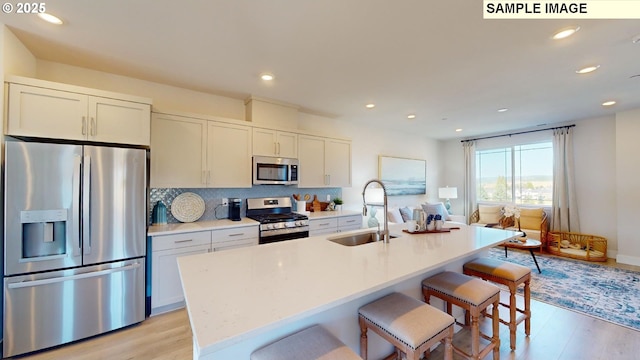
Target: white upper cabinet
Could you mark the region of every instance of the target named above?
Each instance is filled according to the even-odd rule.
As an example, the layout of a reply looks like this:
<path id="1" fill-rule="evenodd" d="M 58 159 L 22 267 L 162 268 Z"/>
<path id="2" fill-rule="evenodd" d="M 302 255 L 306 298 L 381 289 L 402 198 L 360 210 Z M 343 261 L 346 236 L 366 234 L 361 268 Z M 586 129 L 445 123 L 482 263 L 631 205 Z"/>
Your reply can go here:
<path id="1" fill-rule="evenodd" d="M 298 152 L 298 136 L 296 133 L 286 132 L 263 128 L 253 128 L 253 147 L 252 152 L 254 156 L 268 156 L 292 158 L 297 158 Z"/>
<path id="2" fill-rule="evenodd" d="M 299 153 L 298 157 L 300 166 L 299 169 L 299 180 L 298 187 L 326 187 L 326 181 L 324 164 L 325 158 L 325 139 L 320 137 L 305 135 L 299 135 L 298 149 Z"/>
<path id="3" fill-rule="evenodd" d="M 299 135 L 298 148 L 299 153 L 300 171 L 299 187 L 351 187 L 351 141 L 328 138 L 306 135 Z"/>
<path id="4" fill-rule="evenodd" d="M 133 102 L 114 99 L 89 96 L 89 128 L 88 139 L 93 141 L 124 144 L 150 145 L 150 105 Z"/>
<path id="5" fill-rule="evenodd" d="M 351 142 L 342 140 L 332 139 L 327 139 L 325 147 L 325 171 L 327 175 L 327 185 L 331 187 L 351 187 L 351 171 L 352 167 L 351 158 Z"/>
<path id="6" fill-rule="evenodd" d="M 85 95 L 16 84 L 9 84 L 9 95 L 7 135 L 59 138 L 74 140 L 85 140 L 88 132 L 87 121 L 88 97 Z"/>
<path id="7" fill-rule="evenodd" d="M 248 188 L 252 187 L 252 174 L 251 169 L 252 165 L 251 144 L 251 140 L 252 136 L 251 127 L 220 122 L 210 121 L 208 125 L 208 150 L 207 154 L 208 162 L 208 186 L 218 188 Z"/>
<path id="8" fill-rule="evenodd" d="M 152 118 L 151 131 L 151 175 L 150 182 L 152 188 L 203 188 L 207 187 L 224 188 L 248 188 L 252 186 L 251 169 L 251 127 L 242 125 L 183 116 L 154 113 Z"/>
<path id="9" fill-rule="evenodd" d="M 152 188 L 201 188 L 207 186 L 206 160 L 207 152 L 207 121 L 193 118 L 154 113 L 152 117 L 151 128 L 151 171 L 150 182 Z"/>
<path id="10" fill-rule="evenodd" d="M 150 142 L 150 120 L 151 100 L 108 92 L 39 80 L 17 77 L 8 77 L 9 86 L 7 128 L 7 135 L 37 137 L 72 140 L 84 140 L 100 142 L 149 146 Z"/>

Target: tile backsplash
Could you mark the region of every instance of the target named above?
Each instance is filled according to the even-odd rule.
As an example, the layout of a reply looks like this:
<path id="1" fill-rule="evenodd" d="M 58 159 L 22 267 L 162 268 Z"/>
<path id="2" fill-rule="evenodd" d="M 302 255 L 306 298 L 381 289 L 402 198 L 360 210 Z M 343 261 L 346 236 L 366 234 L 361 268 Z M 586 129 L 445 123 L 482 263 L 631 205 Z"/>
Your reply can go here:
<path id="1" fill-rule="evenodd" d="M 290 197 L 294 194 L 299 194 L 303 196 L 308 193 L 313 199 L 313 195 L 317 195 L 320 201 L 325 201 L 328 194 L 331 198 L 342 197 L 342 188 L 298 188 L 294 186 L 274 185 L 260 185 L 249 188 L 150 188 L 148 220 L 150 225 L 152 210 L 158 201 L 163 201 L 167 208 L 167 223 L 179 223 L 171 214 L 171 204 L 174 198 L 180 194 L 186 192 L 192 192 L 202 197 L 205 202 L 205 212 L 199 221 L 208 220 L 223 219 L 228 217 L 227 207 L 221 205 L 223 198 L 242 198 L 242 204 L 241 216 L 246 217 L 246 199 L 251 198 L 274 197 Z"/>

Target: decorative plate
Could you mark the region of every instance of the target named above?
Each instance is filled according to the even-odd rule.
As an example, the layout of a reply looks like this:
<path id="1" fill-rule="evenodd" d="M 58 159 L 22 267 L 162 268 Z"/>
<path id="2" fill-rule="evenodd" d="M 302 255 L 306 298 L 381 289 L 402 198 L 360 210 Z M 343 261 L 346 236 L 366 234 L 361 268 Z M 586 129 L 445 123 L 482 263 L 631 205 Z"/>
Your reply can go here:
<path id="1" fill-rule="evenodd" d="M 178 221 L 185 222 L 193 222 L 199 219 L 203 214 L 205 210 L 205 201 L 198 195 L 191 192 L 187 192 L 179 195 L 175 198 L 171 204 L 171 213 Z"/>

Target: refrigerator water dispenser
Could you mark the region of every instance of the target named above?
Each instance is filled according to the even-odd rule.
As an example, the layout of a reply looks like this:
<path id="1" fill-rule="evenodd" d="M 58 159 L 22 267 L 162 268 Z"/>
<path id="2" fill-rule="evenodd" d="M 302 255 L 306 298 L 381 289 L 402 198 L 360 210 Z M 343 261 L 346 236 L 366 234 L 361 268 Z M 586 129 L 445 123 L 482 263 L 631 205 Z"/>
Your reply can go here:
<path id="1" fill-rule="evenodd" d="M 20 215 L 22 226 L 22 258 L 33 258 L 37 257 L 61 255 L 66 253 L 66 242 L 67 209 L 60 209 L 58 210 L 47 210 L 21 211 Z"/>

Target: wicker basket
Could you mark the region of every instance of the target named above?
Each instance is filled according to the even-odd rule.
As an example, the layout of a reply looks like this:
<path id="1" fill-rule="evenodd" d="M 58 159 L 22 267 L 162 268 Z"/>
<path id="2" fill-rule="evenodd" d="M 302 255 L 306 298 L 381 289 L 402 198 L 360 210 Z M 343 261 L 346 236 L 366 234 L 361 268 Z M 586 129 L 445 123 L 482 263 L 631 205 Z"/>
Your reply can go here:
<path id="1" fill-rule="evenodd" d="M 607 241 L 604 237 L 593 235 L 568 232 L 548 232 L 547 251 L 552 254 L 577 259 L 591 261 L 607 261 Z"/>

